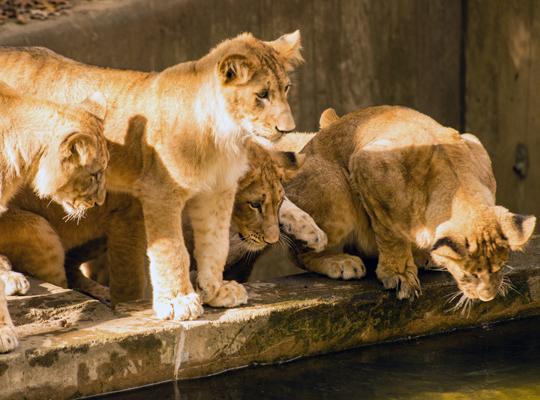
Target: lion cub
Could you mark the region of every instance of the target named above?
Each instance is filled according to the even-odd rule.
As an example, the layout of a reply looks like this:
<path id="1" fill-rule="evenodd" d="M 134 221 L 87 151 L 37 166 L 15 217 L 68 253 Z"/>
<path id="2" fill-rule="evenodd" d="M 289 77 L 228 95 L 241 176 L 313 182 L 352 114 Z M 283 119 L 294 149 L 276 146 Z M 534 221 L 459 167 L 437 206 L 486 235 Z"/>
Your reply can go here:
<path id="1" fill-rule="evenodd" d="M 426 249 L 434 262 L 451 273 L 463 294 L 462 305 L 473 299 L 488 301 L 506 290 L 502 271 L 510 250 L 519 250 L 527 243 L 534 230 L 536 217 L 514 214 L 495 204 L 495 182 L 489 157 L 479 140 L 471 134 L 460 135 L 457 131 L 442 126 L 429 117 L 411 109 L 400 107 L 382 106 L 360 110 L 339 118 L 330 110 L 321 117 L 323 128 L 304 149 L 306 160 L 298 175 L 286 185 L 286 193 L 296 204 L 309 213 L 328 236 L 328 249 L 318 254 L 310 252 L 300 254 L 299 258 L 306 269 L 335 278 L 362 278 L 365 274 L 365 266 L 358 256 L 343 253 L 343 246 L 353 247 L 360 256 L 378 258 L 376 274 L 386 288 L 396 288 L 399 300 L 420 294 L 420 285 L 412 249 Z"/>
<path id="2" fill-rule="evenodd" d="M 87 209 L 97 204 L 102 204 L 105 199 L 105 186 L 103 174 L 108 162 L 109 156 L 103 134 L 103 121 L 105 110 L 104 98 L 99 94 L 94 95 L 78 106 L 68 106 L 22 96 L 5 84 L 0 82 L 0 133 L 1 137 L 0 148 L 0 216 L 5 214 L 11 199 L 22 185 L 30 185 L 39 197 L 51 199 L 63 206 L 68 219 L 82 217 Z M 0 352 L 7 352 L 16 347 L 17 341 L 13 326 L 7 307 L 5 296 L 18 293 L 23 294 L 28 290 L 29 284 L 23 275 L 13 272 L 6 257 L 0 256 Z"/>

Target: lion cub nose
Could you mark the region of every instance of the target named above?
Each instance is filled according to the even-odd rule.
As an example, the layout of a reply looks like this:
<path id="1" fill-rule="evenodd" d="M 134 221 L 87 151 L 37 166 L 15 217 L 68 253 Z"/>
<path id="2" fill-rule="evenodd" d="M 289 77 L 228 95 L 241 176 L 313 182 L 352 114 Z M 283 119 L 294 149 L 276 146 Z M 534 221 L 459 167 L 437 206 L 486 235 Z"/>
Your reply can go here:
<path id="1" fill-rule="evenodd" d="M 265 243 L 269 244 L 273 244 L 278 242 L 279 238 L 279 229 L 277 228 L 272 228 L 267 230 L 264 235 L 264 239 Z"/>
<path id="2" fill-rule="evenodd" d="M 482 289 L 478 291 L 478 295 L 480 299 L 481 300 L 485 302 L 492 300 L 496 297 L 496 292 L 495 290 L 491 290 L 486 288 L 487 289 Z"/>
<path id="3" fill-rule="evenodd" d="M 278 120 L 275 129 L 281 133 L 287 133 L 293 131 L 295 128 L 295 123 L 291 113 L 287 113 L 287 114 L 281 116 Z"/>

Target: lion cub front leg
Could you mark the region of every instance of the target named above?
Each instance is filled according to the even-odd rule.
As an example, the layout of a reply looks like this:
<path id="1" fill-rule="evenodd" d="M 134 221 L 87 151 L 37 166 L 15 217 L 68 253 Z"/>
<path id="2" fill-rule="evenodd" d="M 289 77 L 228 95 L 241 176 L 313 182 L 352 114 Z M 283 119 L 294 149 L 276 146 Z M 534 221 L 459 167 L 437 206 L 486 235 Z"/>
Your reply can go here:
<path id="1" fill-rule="evenodd" d="M 223 275 L 224 267 L 227 259 L 229 247 L 229 232 L 231 217 L 235 194 L 235 188 L 217 193 L 200 194 L 188 203 L 188 210 L 192 226 L 194 238 L 194 256 L 197 263 L 197 283 L 204 303 L 214 307 L 234 307 L 238 305 L 247 303 L 248 297 L 246 289 L 240 284 L 235 281 L 223 281 Z"/>
<path id="2" fill-rule="evenodd" d="M 203 312 L 202 304 L 190 281 L 189 270 L 189 255 L 185 246 L 182 232 L 181 215 L 183 202 L 179 200 L 164 199 L 152 201 L 145 199 L 143 203 L 143 209 L 147 242 L 147 252 L 150 262 L 150 275 L 152 286 L 153 308 L 157 317 L 162 319 L 191 320 L 198 318 Z"/>
<path id="3" fill-rule="evenodd" d="M 386 289 L 397 289 L 397 299 L 403 299 L 420 296 L 421 290 L 417 266 L 415 265 L 410 243 L 403 239 L 394 237 L 387 230 L 382 234 L 376 230 L 376 238 L 379 254 L 378 264 L 376 270 L 376 274 L 378 278 L 383 284 Z"/>

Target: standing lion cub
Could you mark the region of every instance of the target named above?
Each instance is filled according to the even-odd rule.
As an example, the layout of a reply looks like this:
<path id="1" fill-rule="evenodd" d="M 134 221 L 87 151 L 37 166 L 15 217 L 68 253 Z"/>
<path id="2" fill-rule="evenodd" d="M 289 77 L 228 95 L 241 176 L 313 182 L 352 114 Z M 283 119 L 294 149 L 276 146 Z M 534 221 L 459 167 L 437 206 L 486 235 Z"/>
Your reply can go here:
<path id="1" fill-rule="evenodd" d="M 140 200 L 143 209 L 155 314 L 160 318 L 182 320 L 198 318 L 203 312 L 202 303 L 222 307 L 231 307 L 247 302 L 247 292 L 243 286 L 234 281 L 223 281 L 222 275 L 228 252 L 230 219 L 238 180 L 249 167 L 243 142 L 252 135 L 274 140 L 296 127 L 287 99 L 290 86 L 288 72 L 301 62 L 300 35 L 298 31 L 269 42 L 261 41 L 246 33 L 220 44 L 201 59 L 176 65 L 158 73 L 150 73 L 100 68 L 79 63 L 42 48 L 0 48 L 0 78 L 26 92 L 64 102 L 79 101 L 82 93 L 97 89 L 103 92 L 111 105 L 105 124 L 105 135 L 108 140 L 111 159 L 107 174 L 107 190 L 131 194 Z M 184 207 L 191 220 L 195 243 L 194 255 L 198 266 L 197 294 L 189 280 L 189 256 L 184 243 L 181 218 Z"/>
<path id="2" fill-rule="evenodd" d="M 5 215 L 11 199 L 23 185 L 29 185 L 41 198 L 49 198 L 62 205 L 67 213 L 67 218 L 81 218 L 87 209 L 97 204 L 103 204 L 105 197 L 104 172 L 109 159 L 106 143 L 102 133 L 105 110 L 104 100 L 100 94 L 94 95 L 78 106 L 62 105 L 22 96 L 11 88 L 0 82 L 0 151 L 0 218 Z M 6 256 L 0 256 L 0 353 L 9 351 L 17 346 L 17 340 L 9 313 L 5 296 L 19 293 L 24 295 L 30 286 L 24 276 L 11 270 L 11 266 Z M 12 230 L 5 235 L 5 240 L 16 239 Z"/>
<path id="3" fill-rule="evenodd" d="M 338 118 L 332 110 L 323 113 L 321 120 L 322 129 L 304 149 L 305 162 L 297 176 L 287 183 L 286 192 L 292 201 L 311 215 L 328 236 L 328 249 L 319 253 L 307 252 L 298 256 L 306 269 L 335 278 L 362 278 L 365 274 L 364 262 L 356 255 L 343 253 L 343 247 L 355 248 L 353 253 L 366 257 L 378 257 L 377 276 L 386 288 L 395 288 L 400 300 L 420 294 L 420 285 L 412 250 L 418 248 L 428 251 L 433 261 L 451 273 L 463 294 L 460 305 L 466 305 L 472 299 L 488 301 L 507 290 L 503 270 L 510 250 L 519 250 L 527 243 L 534 230 L 536 218 L 511 213 L 505 208 L 495 204 L 495 182 L 488 154 L 477 138 L 442 126 L 429 117 L 411 109 L 400 107 L 382 106 L 363 109 Z"/>

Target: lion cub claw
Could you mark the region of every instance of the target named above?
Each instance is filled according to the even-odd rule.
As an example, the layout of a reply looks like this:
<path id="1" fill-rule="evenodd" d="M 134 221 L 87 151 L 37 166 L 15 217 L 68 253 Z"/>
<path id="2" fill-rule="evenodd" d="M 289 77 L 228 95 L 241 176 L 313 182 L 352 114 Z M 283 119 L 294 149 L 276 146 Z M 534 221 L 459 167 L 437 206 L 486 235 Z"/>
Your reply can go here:
<path id="1" fill-rule="evenodd" d="M 0 279 L 4 282 L 5 288 L 5 294 L 9 296 L 10 295 L 18 294 L 23 295 L 27 293 L 30 287 L 30 285 L 26 277 L 22 274 L 17 272 L 9 271 L 4 272 L 0 273 Z"/>
<path id="2" fill-rule="evenodd" d="M 235 281 L 223 281 L 223 285 L 219 287 L 219 288 L 213 297 L 205 303 L 213 307 L 225 307 L 229 308 L 238 306 L 239 305 L 246 304 L 248 300 L 248 295 L 246 290 L 244 286 Z"/>
<path id="3" fill-rule="evenodd" d="M 173 297 L 172 299 L 162 298 L 154 299 L 154 303 L 153 307 L 157 318 L 166 320 L 167 319 L 171 319 L 180 321 L 187 320 L 194 320 L 203 314 L 204 311 L 202 305 L 199 295 L 195 293 L 191 293 L 186 295 Z"/>
<path id="4" fill-rule="evenodd" d="M 416 268 L 407 269 L 402 273 L 398 273 L 391 269 L 386 268 L 382 268 L 379 266 L 376 271 L 377 277 L 383 284 L 386 289 L 397 289 L 396 297 L 400 300 L 418 297 L 421 293 L 421 289 L 420 282 L 418 278 Z"/>
<path id="5" fill-rule="evenodd" d="M 360 258 L 356 256 L 345 254 L 325 257 L 322 261 L 318 272 L 328 276 L 333 279 L 341 279 L 346 280 L 363 278 L 366 274 L 366 269 L 364 264 Z"/>
<path id="6" fill-rule="evenodd" d="M 11 351 L 18 346 L 18 342 L 16 334 L 12 325 L 5 325 L 0 327 L 0 353 L 6 353 Z"/>

